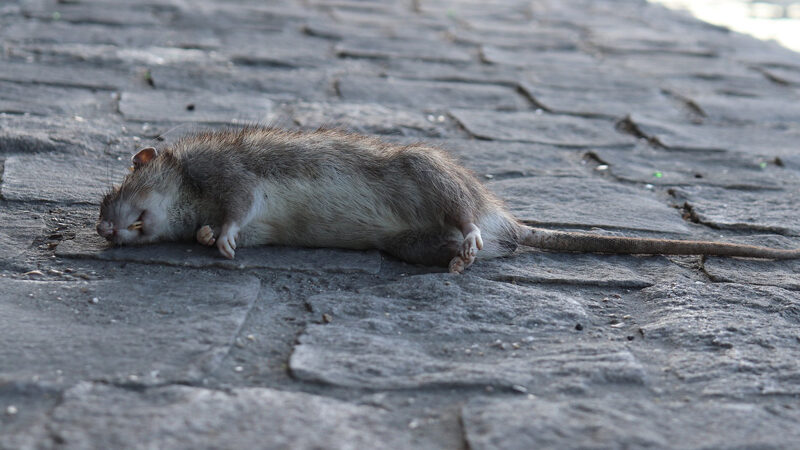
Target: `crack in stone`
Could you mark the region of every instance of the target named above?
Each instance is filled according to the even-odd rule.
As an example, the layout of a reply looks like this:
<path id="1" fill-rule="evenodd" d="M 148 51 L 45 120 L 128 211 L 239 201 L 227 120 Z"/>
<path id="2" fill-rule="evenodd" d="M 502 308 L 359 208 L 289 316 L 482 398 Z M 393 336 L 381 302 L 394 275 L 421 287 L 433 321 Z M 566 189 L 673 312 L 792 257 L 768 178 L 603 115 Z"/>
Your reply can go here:
<path id="1" fill-rule="evenodd" d="M 615 127 L 620 132 L 631 135 L 637 138 L 646 140 L 651 145 L 657 148 L 666 149 L 667 147 L 655 136 L 649 136 L 643 132 L 633 120 L 630 115 L 629 115 L 616 122 Z"/>

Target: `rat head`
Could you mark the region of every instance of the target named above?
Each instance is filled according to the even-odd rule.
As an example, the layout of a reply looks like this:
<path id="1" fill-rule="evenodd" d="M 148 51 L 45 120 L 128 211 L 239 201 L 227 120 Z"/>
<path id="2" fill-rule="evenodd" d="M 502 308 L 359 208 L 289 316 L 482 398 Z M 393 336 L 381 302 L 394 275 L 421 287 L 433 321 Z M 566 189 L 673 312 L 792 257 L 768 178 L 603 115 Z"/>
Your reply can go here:
<path id="1" fill-rule="evenodd" d="M 99 221 L 96 228 L 99 235 L 116 244 L 142 244 L 156 241 L 165 237 L 169 229 L 169 211 L 177 195 L 177 185 L 175 181 L 174 170 L 166 154 L 159 155 L 152 146 L 138 151 L 132 158 L 133 165 L 131 173 L 127 175 L 120 186 L 116 186 L 104 198 L 101 204 Z"/>

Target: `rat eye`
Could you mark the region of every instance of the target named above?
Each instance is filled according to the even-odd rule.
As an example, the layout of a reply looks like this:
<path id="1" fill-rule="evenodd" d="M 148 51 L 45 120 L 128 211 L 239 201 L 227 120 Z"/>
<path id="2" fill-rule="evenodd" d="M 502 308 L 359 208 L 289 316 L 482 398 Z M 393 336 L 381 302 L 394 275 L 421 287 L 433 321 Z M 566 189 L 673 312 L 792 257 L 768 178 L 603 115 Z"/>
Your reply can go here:
<path id="1" fill-rule="evenodd" d="M 146 211 L 143 211 L 138 218 L 138 219 L 131 224 L 126 228 L 129 230 L 141 230 L 143 227 L 143 219 Z"/>

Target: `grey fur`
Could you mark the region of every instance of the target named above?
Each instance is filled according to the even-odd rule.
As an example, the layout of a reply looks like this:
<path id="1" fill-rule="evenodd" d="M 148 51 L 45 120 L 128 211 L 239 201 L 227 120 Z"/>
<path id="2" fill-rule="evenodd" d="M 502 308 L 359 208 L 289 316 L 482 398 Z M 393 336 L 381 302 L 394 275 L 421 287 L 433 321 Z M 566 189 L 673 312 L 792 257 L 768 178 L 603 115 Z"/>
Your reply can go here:
<path id="1" fill-rule="evenodd" d="M 118 244 L 191 239 L 201 227 L 210 226 L 221 252 L 231 258 L 237 245 L 281 244 L 317 247 L 326 246 L 358 249 L 377 248 L 409 262 L 430 265 L 449 265 L 452 271 L 460 272 L 472 263 L 479 249 L 482 258 L 504 256 L 513 253 L 519 244 L 560 251 L 648 254 L 697 254 L 776 258 L 800 258 L 800 252 L 722 243 L 612 237 L 534 229 L 521 224 L 473 175 L 442 150 L 422 144 L 399 146 L 372 138 L 333 130 L 302 132 L 250 126 L 239 130 L 200 133 L 184 137 L 145 164 L 138 164 L 118 188 L 108 194 L 102 202 L 98 232 Z M 124 231 L 132 223 L 142 223 L 141 230 Z M 201 239 L 197 240 L 211 246 L 214 240 Z"/>

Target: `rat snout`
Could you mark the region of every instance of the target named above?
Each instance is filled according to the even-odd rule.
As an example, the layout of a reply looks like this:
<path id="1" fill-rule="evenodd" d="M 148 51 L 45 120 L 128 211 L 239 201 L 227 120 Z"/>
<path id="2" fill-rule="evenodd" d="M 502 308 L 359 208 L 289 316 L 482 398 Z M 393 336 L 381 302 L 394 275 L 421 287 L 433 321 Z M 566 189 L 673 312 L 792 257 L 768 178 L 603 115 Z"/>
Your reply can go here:
<path id="1" fill-rule="evenodd" d="M 98 222 L 96 229 L 99 235 L 106 239 L 110 241 L 116 236 L 117 232 L 112 222 L 105 220 Z"/>

